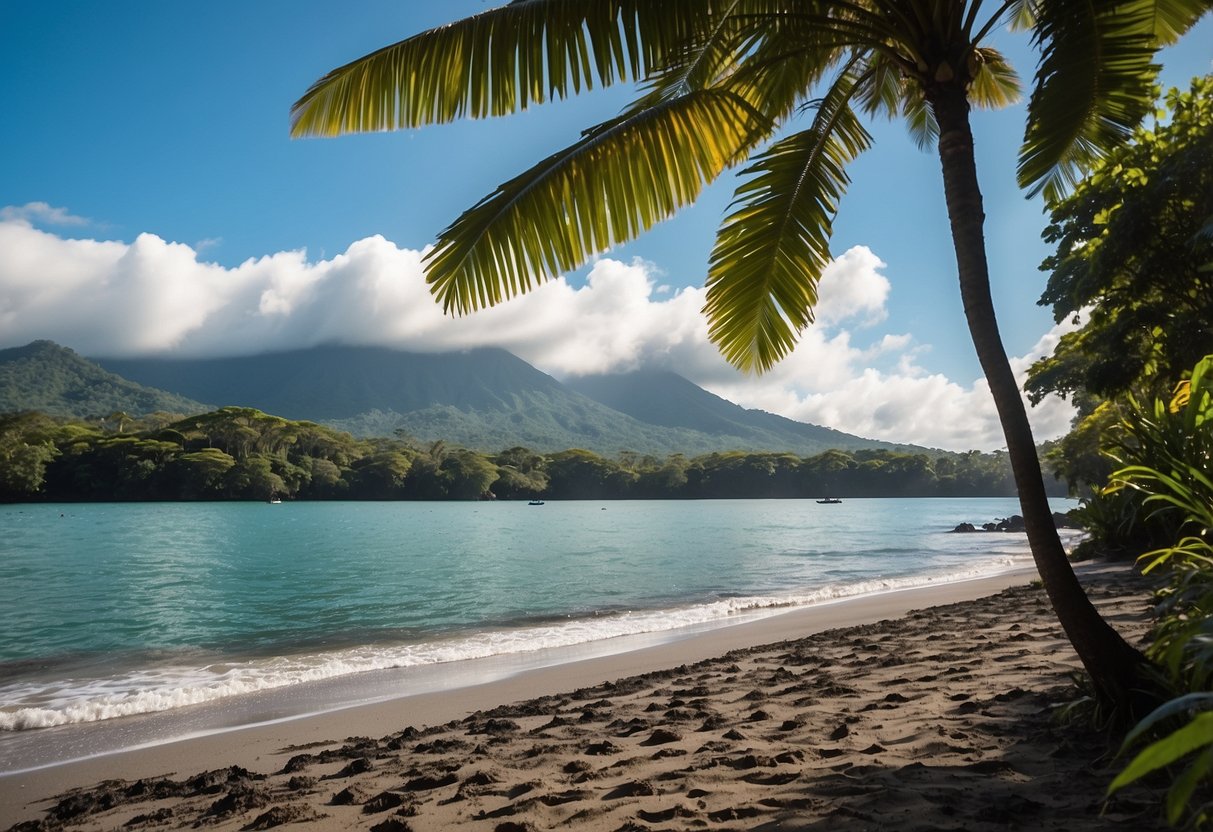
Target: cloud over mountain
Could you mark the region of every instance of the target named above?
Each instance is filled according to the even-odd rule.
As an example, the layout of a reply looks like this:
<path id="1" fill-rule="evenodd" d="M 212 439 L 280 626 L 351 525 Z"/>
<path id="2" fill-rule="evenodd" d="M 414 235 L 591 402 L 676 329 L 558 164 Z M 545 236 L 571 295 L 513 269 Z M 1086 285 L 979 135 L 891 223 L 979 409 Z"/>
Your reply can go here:
<path id="1" fill-rule="evenodd" d="M 94 356 L 174 355 L 187 356 L 238 355 L 335 343 L 390 346 L 416 351 L 443 351 L 485 346 L 501 346 L 557 377 L 628 370 L 647 364 L 668 368 L 737 403 L 871 437 L 956 449 L 1000 447 L 1003 441 L 984 380 L 965 384 L 923 371 L 914 358 L 926 345 L 903 333 L 879 333 L 891 287 L 879 257 L 862 245 L 849 249 L 832 263 L 822 280 L 816 324 L 805 332 L 797 349 L 771 372 L 760 377 L 742 376 L 725 363 L 708 340 L 701 288 L 668 289 L 655 265 L 602 258 L 593 265 L 583 286 L 560 278 L 504 305 L 458 319 L 445 317 L 424 286 L 421 251 L 400 248 L 379 235 L 358 240 L 334 258 L 311 261 L 303 251 L 277 252 L 229 268 L 200 260 L 197 249 L 144 233 L 131 242 L 72 239 L 39 229 L 29 220 L 48 215 L 22 207 L 0 214 L 0 348 L 46 337 Z M 1066 403 L 1050 399 L 1032 412 L 1040 439 L 1063 433 L 1072 412 Z M 1014 366 L 1019 373 L 1058 336 L 1055 330 Z"/>

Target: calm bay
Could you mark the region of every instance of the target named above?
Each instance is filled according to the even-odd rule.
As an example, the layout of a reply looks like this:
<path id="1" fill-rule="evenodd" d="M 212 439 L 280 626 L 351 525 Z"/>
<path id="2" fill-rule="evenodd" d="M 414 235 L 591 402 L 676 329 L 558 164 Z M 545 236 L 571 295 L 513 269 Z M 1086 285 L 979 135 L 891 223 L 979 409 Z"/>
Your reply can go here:
<path id="1" fill-rule="evenodd" d="M 517 503 L 187 503 L 18 505 L 0 507 L 0 735 L 0 772 L 19 738 L 124 717 L 171 714 L 272 690 L 338 685 L 354 699 L 361 679 L 388 670 L 456 680 L 469 661 L 495 660 L 502 673 L 540 651 L 662 637 L 688 627 L 712 627 L 843 597 L 987 575 L 1031 564 L 1023 534 L 949 534 L 957 522 L 986 522 L 1018 511 L 1014 498 L 849 500 L 834 506 L 799 500 L 552 502 L 540 507 Z M 332 697 L 300 708 L 339 707 Z M 1074 503 L 1055 499 L 1053 509 L 1064 511 Z"/>

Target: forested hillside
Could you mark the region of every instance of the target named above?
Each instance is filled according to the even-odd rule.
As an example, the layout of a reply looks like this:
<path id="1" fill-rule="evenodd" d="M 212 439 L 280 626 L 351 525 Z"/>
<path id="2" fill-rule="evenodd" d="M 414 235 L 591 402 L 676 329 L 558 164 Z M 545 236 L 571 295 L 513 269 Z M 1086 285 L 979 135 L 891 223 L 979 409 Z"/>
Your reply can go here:
<path id="1" fill-rule="evenodd" d="M 37 410 L 58 416 L 96 416 L 118 413 L 141 415 L 157 411 L 181 413 L 200 413 L 212 408 L 187 397 L 136 383 L 106 370 L 66 348 L 49 341 L 36 341 L 24 346 L 0 350 L 0 413 L 24 410 Z"/>
<path id="2" fill-rule="evenodd" d="M 229 407 L 184 419 L 160 413 L 140 420 L 71 420 L 30 412 L 0 416 L 0 499 L 11 501 L 66 500 L 146 500 L 305 499 L 520 499 L 723 498 L 1013 495 L 1014 488 L 1005 454 L 947 454 L 934 457 L 880 449 L 827 452 L 805 458 L 788 453 L 717 452 L 703 456 L 622 454 L 610 459 L 579 448 L 543 454 L 521 446 L 487 454 L 441 443 L 420 443 L 406 438 L 362 439 L 313 423 L 288 420 L 249 408 Z"/>

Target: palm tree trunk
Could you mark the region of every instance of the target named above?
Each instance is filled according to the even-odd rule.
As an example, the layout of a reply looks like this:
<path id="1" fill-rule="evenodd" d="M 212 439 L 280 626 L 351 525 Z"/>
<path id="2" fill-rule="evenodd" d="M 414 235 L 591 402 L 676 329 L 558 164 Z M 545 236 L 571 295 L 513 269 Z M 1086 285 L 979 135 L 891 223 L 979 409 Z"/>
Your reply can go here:
<path id="1" fill-rule="evenodd" d="M 1140 696 L 1147 660 L 1102 619 L 1078 582 L 1058 536 L 1045 491 L 1042 474 L 1025 406 L 1002 344 L 991 296 L 983 230 L 984 214 L 977 176 L 967 97 L 960 83 L 939 84 L 928 93 L 940 130 L 938 145 L 944 182 L 946 202 L 957 260 L 962 300 L 972 339 L 995 403 L 1005 437 L 1032 554 L 1053 609 L 1094 684 L 1100 700 L 1115 707 L 1122 718 L 1131 715 Z"/>

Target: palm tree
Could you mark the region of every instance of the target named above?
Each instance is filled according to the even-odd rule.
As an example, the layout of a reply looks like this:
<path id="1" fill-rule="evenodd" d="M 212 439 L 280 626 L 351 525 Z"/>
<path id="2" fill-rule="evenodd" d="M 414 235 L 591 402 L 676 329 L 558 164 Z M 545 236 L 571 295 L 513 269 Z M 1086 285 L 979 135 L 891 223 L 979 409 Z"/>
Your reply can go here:
<path id="1" fill-rule="evenodd" d="M 578 141 L 497 188 L 446 228 L 426 260 L 427 281 L 446 311 L 461 314 L 498 303 L 636 236 L 695 200 L 706 183 L 749 160 L 710 259 L 705 310 L 712 338 L 729 362 L 744 370 L 765 371 L 792 349 L 801 330 L 812 322 L 819 277 L 828 261 L 832 217 L 849 181 L 845 167 L 871 144 L 862 116 L 903 117 L 921 145 L 938 147 L 967 323 L 1003 426 L 1034 559 L 1055 611 L 1103 700 L 1129 705 L 1145 660 L 1100 617 L 1077 582 L 1055 530 L 1024 405 L 1001 342 L 990 292 L 970 117 L 971 107 L 1004 106 L 1018 97 L 1018 79 L 1001 54 L 985 43 L 1004 22 L 1030 31 L 1040 58 L 1018 170 L 1022 186 L 1055 197 L 1107 148 L 1122 140 L 1151 108 L 1154 52 L 1186 31 L 1211 6 L 1211 0 L 652 0 L 516 0 L 512 3 L 408 38 L 332 71 L 314 84 L 292 109 L 292 135 L 299 137 L 416 127 L 467 117 L 494 117 L 617 82 L 639 83 L 639 96 L 622 114 L 586 130 Z"/>

